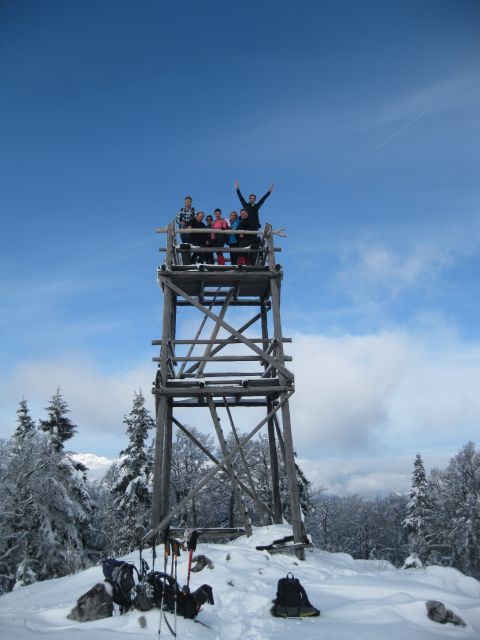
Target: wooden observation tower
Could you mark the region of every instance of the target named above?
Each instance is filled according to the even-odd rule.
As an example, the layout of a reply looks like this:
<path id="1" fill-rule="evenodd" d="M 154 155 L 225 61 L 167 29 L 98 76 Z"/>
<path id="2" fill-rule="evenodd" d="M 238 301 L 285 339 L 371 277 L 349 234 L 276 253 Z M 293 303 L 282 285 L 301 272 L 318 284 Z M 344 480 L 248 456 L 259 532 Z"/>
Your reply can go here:
<path id="1" fill-rule="evenodd" d="M 274 237 L 285 235 L 266 224 L 259 243 L 249 248 L 226 249 L 225 253 L 248 253 L 250 265 L 190 264 L 191 249 L 176 245 L 177 230 L 172 221 L 167 228 L 157 230 L 166 234 L 166 246 L 159 249 L 165 253 L 165 261 L 158 269 L 158 281 L 164 295 L 162 338 L 151 343 L 160 347 L 154 391 L 156 402 L 156 439 L 151 530 L 146 538 L 151 539 L 164 531 L 172 520 L 218 472 L 226 473 L 231 481 L 234 498 L 247 535 L 251 534 L 251 523 L 242 497 L 246 492 L 271 523 L 281 523 L 283 518 L 280 496 L 279 464 L 277 457 L 277 444 L 282 456 L 287 476 L 290 517 L 294 543 L 305 541 L 295 465 L 289 402 L 294 390 L 294 376 L 286 365 L 292 358 L 284 354 L 284 345 L 292 340 L 283 336 L 280 309 L 280 298 L 283 270 L 274 258 L 280 248 L 274 246 Z M 179 504 L 173 507 L 169 503 L 173 426 L 180 429 L 203 450 L 212 463 L 208 472 Z M 271 500 L 268 506 L 257 497 L 254 485 L 240 480 L 232 463 L 237 453 L 244 459 L 242 447 L 263 428 L 268 430 L 271 477 Z M 189 424 L 198 423 L 199 412 L 205 412 L 216 433 L 223 456 L 220 460 L 203 446 L 177 417 L 180 408 L 184 416 L 186 408 L 193 414 Z M 258 407 L 257 418 L 250 424 L 246 435 L 239 438 L 233 416 L 245 416 L 245 408 Z M 191 337 L 176 339 L 177 323 L 184 309 L 188 309 L 188 327 L 192 326 Z M 221 423 L 223 416 L 233 432 L 236 444 L 228 449 Z M 195 253 L 201 256 L 214 253 L 218 248 L 195 247 Z M 208 233 L 212 231 L 195 229 L 195 233 Z M 228 235 L 238 232 L 215 230 Z M 252 237 L 252 241 L 259 234 L 251 230 Z M 192 319 L 194 312 L 198 317 L 198 324 Z"/>

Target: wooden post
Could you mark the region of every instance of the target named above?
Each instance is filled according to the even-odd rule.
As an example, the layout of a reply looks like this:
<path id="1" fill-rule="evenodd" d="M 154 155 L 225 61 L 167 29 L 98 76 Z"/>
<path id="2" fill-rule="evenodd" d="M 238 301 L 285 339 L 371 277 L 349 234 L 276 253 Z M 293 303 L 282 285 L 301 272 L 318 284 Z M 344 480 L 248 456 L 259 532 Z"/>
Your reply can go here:
<path id="1" fill-rule="evenodd" d="M 285 450 L 285 458 L 289 492 L 292 524 L 293 533 L 295 542 L 301 543 L 303 539 L 304 530 L 303 532 L 302 515 L 295 466 L 295 456 L 292 433 L 290 412 L 288 403 L 284 403 L 281 410 L 284 442 Z M 271 279 L 271 295 L 274 336 L 278 341 L 277 345 L 276 354 L 278 360 L 283 363 L 284 361 L 284 354 L 280 313 L 280 289 L 279 278 Z M 279 368 L 277 374 L 281 385 L 285 383 L 286 381 L 283 371 Z M 304 550 L 300 549 L 295 553 L 299 559 L 304 559 Z M 275 262 L 270 260 L 270 266 Z M 271 257 L 273 253 L 271 250 Z"/>
<path id="2" fill-rule="evenodd" d="M 171 450 L 172 427 L 171 422 L 171 409 L 168 405 L 167 396 L 163 395 L 156 395 L 156 445 L 154 458 L 151 525 L 155 528 L 168 511 L 168 493 L 165 489 L 165 480 L 169 485 L 170 479 L 170 470 L 171 460 L 165 458 L 165 453 Z M 175 315 L 174 306 L 174 296 L 170 289 L 165 288 L 164 293 L 162 343 L 160 353 L 160 360 L 156 380 L 156 387 L 164 386 L 168 378 L 169 362 L 169 342 L 175 338 L 173 323 Z M 166 261 L 167 267 L 172 264 L 172 257 L 174 237 L 172 224 L 169 224 L 167 235 L 167 252 Z"/>
<path id="3" fill-rule="evenodd" d="M 271 478 L 272 503 L 274 515 L 274 524 L 282 524 L 282 511 L 280 491 L 279 480 L 279 475 L 278 460 L 276 446 L 273 416 L 268 422 L 268 433 L 270 458 Z M 268 321 L 266 308 L 262 305 L 261 312 L 262 335 L 264 339 L 264 348 L 266 351 L 269 346 L 268 335 Z M 270 413 L 272 408 L 272 401 L 267 399 L 267 413 Z M 267 364 L 264 369 L 267 370 Z"/>

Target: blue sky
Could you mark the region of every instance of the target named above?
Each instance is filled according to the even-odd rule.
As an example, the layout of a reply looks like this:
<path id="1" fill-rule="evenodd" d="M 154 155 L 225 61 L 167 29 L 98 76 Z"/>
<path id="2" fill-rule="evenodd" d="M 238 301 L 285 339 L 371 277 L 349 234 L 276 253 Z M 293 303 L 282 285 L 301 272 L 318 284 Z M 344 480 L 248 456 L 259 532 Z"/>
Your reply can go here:
<path id="1" fill-rule="evenodd" d="M 79 429 L 72 447 L 113 456 L 124 446 L 123 415 L 129 409 L 134 388 L 148 392 L 154 373 L 150 340 L 160 336 L 161 296 L 154 278 L 160 240 L 153 230 L 170 219 L 190 192 L 198 209 L 238 208 L 232 182 L 261 195 L 272 181 L 276 189 L 262 211 L 264 220 L 288 229 L 280 260 L 285 268 L 283 315 L 286 334 L 297 336 L 292 350 L 298 387 L 293 409 L 298 454 L 315 481 L 337 490 L 373 491 L 405 486 L 416 450 L 423 452 L 428 464 L 441 464 L 468 439 L 476 439 L 480 416 L 479 193 L 480 139 L 480 6 L 475 1 L 363 2 L 97 2 L 4 0 L 0 5 L 0 208 L 2 223 L 0 269 L 0 437 L 12 433 L 18 400 L 25 394 L 36 418 L 60 384 Z"/>

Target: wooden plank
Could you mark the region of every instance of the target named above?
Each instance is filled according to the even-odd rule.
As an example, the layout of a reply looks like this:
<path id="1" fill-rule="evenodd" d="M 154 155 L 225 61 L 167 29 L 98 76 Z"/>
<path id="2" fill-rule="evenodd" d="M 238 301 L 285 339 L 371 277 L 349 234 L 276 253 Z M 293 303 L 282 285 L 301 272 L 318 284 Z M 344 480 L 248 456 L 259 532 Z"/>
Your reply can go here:
<path id="1" fill-rule="evenodd" d="M 256 372 L 252 371 L 248 372 L 241 372 L 237 371 L 233 372 L 225 372 L 203 372 L 203 379 L 208 378 L 229 377 L 233 377 L 237 376 L 242 379 L 254 377 L 263 375 L 261 372 Z M 195 376 L 188 374 L 190 375 L 183 375 L 181 380 L 185 380 L 190 378 L 195 379 Z"/>
<path id="2" fill-rule="evenodd" d="M 227 230 L 216 229 L 215 232 L 216 234 L 225 235 L 239 235 L 241 234 L 246 235 L 259 236 L 259 231 L 239 230 L 227 229 Z M 273 230 L 270 224 L 271 231 L 268 233 L 282 237 L 287 237 L 285 233 L 285 229 L 282 227 L 277 230 Z M 196 229 L 191 228 L 191 232 L 205 234 L 205 233 L 210 234 L 212 233 L 212 229 L 208 228 L 207 229 L 199 228 L 201 229 L 195 228 Z M 167 228 L 163 227 L 159 227 L 155 229 L 156 233 L 165 233 Z M 185 233 L 185 231 L 188 227 L 185 229 L 175 229 L 175 234 Z"/>
<path id="3" fill-rule="evenodd" d="M 200 396 L 207 394 L 234 396 L 276 396 L 281 393 L 284 393 L 293 389 L 292 385 L 267 386 L 259 387 L 252 387 L 239 385 L 237 386 L 212 386 L 202 387 L 190 387 L 182 388 L 174 386 L 165 386 L 155 387 L 153 392 L 159 395 L 163 395 L 171 397 L 177 397 Z"/>
<path id="4" fill-rule="evenodd" d="M 231 304 L 232 307 L 258 307 L 258 301 L 253 301 L 239 300 L 237 301 L 232 301 Z M 187 307 L 196 306 L 191 303 L 183 300 L 177 302 L 177 307 Z M 222 301 L 214 301 L 211 306 L 216 307 L 222 306 Z M 199 301 L 201 305 L 201 301 L 199 300 Z"/>
<path id="5" fill-rule="evenodd" d="M 238 401 L 232 398 L 227 398 L 230 407 L 255 408 L 264 408 L 268 406 L 266 400 L 247 399 Z M 179 408 L 193 408 L 198 409 L 206 407 L 202 396 L 199 396 L 194 399 L 180 400 L 176 401 L 172 399 L 172 406 Z M 215 405 L 218 407 L 223 407 L 223 400 L 215 400 Z"/>
<path id="6" fill-rule="evenodd" d="M 219 338 L 214 340 L 204 339 L 177 339 L 170 341 L 176 345 L 188 345 L 194 342 L 199 345 L 212 344 L 220 344 L 224 346 L 228 344 L 242 344 L 240 340 L 233 338 Z M 266 341 L 261 338 L 250 338 L 251 341 L 258 344 L 270 343 L 276 339 L 271 338 Z M 154 346 L 163 344 L 161 340 L 152 340 L 151 343 Z M 292 343 L 292 338 L 283 338 L 283 343 Z"/>
<path id="7" fill-rule="evenodd" d="M 265 360 L 267 357 L 253 356 L 239 356 L 231 354 L 233 355 L 217 356 L 174 356 L 175 361 L 182 362 L 197 362 L 201 363 L 206 362 L 257 362 Z M 152 357 L 152 362 L 158 362 L 162 359 L 159 357 Z M 293 357 L 289 356 L 285 356 L 285 361 L 291 361 Z M 270 355 L 266 351 L 265 356 Z M 172 359 L 169 355 L 170 360 Z"/>
<path id="8" fill-rule="evenodd" d="M 175 379 L 168 380 L 165 386 L 182 388 L 189 387 L 198 387 L 202 388 L 211 386 L 212 385 L 221 385 L 221 384 L 233 386 L 238 385 L 253 387 L 265 386 L 265 381 L 263 380 L 243 378 L 238 378 L 238 380 L 226 379 L 222 381 L 219 379 L 209 380 L 193 378 L 187 380 L 175 378 Z M 268 381 L 269 386 L 279 386 L 279 381 L 275 378 L 269 378 Z M 221 373 L 217 373 L 216 376 L 221 376 Z"/>
<path id="9" fill-rule="evenodd" d="M 178 247 L 175 248 L 176 253 L 190 253 L 201 254 L 218 253 L 223 248 L 225 253 L 245 253 L 256 254 L 265 253 L 265 248 L 251 248 L 248 246 L 241 248 L 230 247 L 230 246 L 226 244 L 222 246 L 212 247 L 205 247 L 188 243 L 181 243 L 190 245 L 190 249 Z M 281 247 L 275 247 L 273 252 L 282 252 Z M 159 252 L 166 252 L 167 248 L 159 248 Z"/>

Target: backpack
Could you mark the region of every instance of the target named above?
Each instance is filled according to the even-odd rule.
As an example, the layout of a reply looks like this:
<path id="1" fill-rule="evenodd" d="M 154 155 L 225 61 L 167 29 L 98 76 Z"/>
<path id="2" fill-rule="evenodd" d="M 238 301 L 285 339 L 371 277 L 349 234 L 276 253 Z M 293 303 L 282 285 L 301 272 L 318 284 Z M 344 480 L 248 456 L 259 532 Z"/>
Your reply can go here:
<path id="1" fill-rule="evenodd" d="M 273 602 L 274 605 L 271 610 L 272 615 L 276 617 L 311 617 L 320 615 L 320 611 L 311 605 L 304 588 L 298 579 L 294 577 L 292 573 L 288 573 L 286 577 L 278 580 L 276 598 Z"/>
<path id="2" fill-rule="evenodd" d="M 154 571 L 148 574 L 147 581 L 153 591 L 153 599 L 155 606 L 162 607 L 171 612 L 175 612 L 175 603 L 177 614 L 187 618 L 192 619 L 196 617 L 202 605 L 206 602 L 210 604 L 214 604 L 212 588 L 208 585 L 204 585 L 191 594 L 187 586 L 181 589 L 177 582 L 170 574 Z"/>
<path id="3" fill-rule="evenodd" d="M 155 603 L 153 587 L 146 581 L 142 581 L 135 586 L 135 594 L 132 603 L 135 608 L 141 611 L 147 611 L 151 609 L 155 606 Z"/>
<path id="4" fill-rule="evenodd" d="M 103 573 L 106 581 L 112 586 L 113 592 L 112 597 L 114 602 L 120 606 L 121 613 L 128 610 L 131 605 L 133 600 L 132 591 L 135 585 L 134 572 L 139 576 L 138 571 L 134 564 L 111 558 L 108 558 L 102 562 Z"/>

